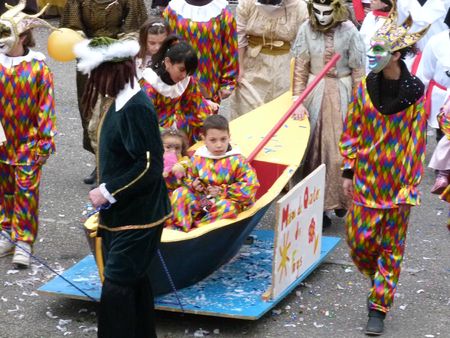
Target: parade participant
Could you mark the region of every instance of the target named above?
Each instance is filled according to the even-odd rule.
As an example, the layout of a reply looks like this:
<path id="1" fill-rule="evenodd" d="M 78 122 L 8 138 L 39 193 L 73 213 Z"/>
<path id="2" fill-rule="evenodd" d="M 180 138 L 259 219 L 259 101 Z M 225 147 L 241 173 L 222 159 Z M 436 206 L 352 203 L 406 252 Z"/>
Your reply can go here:
<path id="1" fill-rule="evenodd" d="M 137 75 L 138 79 L 142 78 L 142 73 L 145 69 L 150 67 L 152 63 L 152 56 L 156 54 L 161 46 L 163 42 L 169 33 L 169 28 L 167 24 L 162 17 L 152 17 L 145 22 L 141 27 L 139 31 L 139 38 L 140 50 L 136 58 L 136 62 L 138 74 Z"/>
<path id="2" fill-rule="evenodd" d="M 205 145 L 196 151 L 191 161 L 185 186 L 179 188 L 174 191 L 171 198 L 173 210 L 173 218 L 169 225 L 187 232 L 194 227 L 220 219 L 236 218 L 240 212 L 248 208 L 254 203 L 256 191 L 260 186 L 254 170 L 244 157 L 240 153 L 238 149 L 233 149 L 230 144 L 230 137 L 228 121 L 222 115 L 211 115 L 204 121 L 203 134 Z"/>
<path id="3" fill-rule="evenodd" d="M 447 26 L 447 29 L 431 37 L 428 41 L 424 48 L 417 73 L 417 76 L 424 82 L 426 89 L 426 108 L 429 118 L 428 120 L 429 126 L 436 130 L 437 140 L 439 141 L 443 135 L 439 128 L 437 117 L 440 108 L 444 103 L 448 88 L 450 88 L 450 68 L 448 62 L 450 58 L 450 9 L 444 21 Z"/>
<path id="4" fill-rule="evenodd" d="M 371 0 L 370 7 L 371 10 L 365 17 L 360 28 L 360 33 L 363 37 L 364 42 L 366 47 L 366 52 L 368 52 L 370 48 L 370 41 L 372 37 L 376 32 L 383 24 L 388 17 L 390 12 L 393 8 L 393 6 L 395 11 L 395 0 Z M 366 57 L 366 74 L 370 73 L 369 65 Z"/>
<path id="5" fill-rule="evenodd" d="M 174 128 L 170 128 L 162 131 L 161 136 L 164 148 L 164 162 L 163 177 L 165 178 L 166 184 L 169 190 L 169 193 L 179 187 L 183 184 L 183 179 L 186 175 L 187 169 L 190 164 L 189 158 L 187 157 L 188 141 L 186 134 L 183 132 Z"/>
<path id="6" fill-rule="evenodd" d="M 60 22 L 60 26 L 72 29 L 83 33 L 88 38 L 103 36 L 123 39 L 129 37 L 137 38 L 137 32 L 141 26 L 147 19 L 147 11 L 143 0 L 67 0 Z M 91 142 L 89 135 L 89 124 L 90 120 L 83 116 L 84 106 L 82 99 L 87 79 L 88 78 L 77 70 L 76 77 L 78 107 L 80 114 L 83 133 L 83 148 L 89 152 L 96 153 L 94 148 L 96 141 Z M 89 184 L 95 183 L 96 173 L 96 168 L 93 172 L 84 179 L 84 183 Z M 100 107 L 109 107 L 109 102 L 99 102 L 98 107 L 91 116 L 98 117 Z M 105 100 L 100 97 L 100 101 Z M 92 128 L 97 129 L 97 125 Z M 95 132 L 90 135 L 96 135 Z"/>
<path id="7" fill-rule="evenodd" d="M 446 101 L 440 111 L 440 113 L 437 117 L 440 129 L 446 137 L 442 137 L 438 143 L 431 158 L 429 166 L 435 170 L 436 178 L 435 182 L 431 190 L 431 193 L 436 194 L 442 194 L 449 184 L 450 168 L 450 140 L 449 138 L 450 134 L 449 121 L 448 121 L 450 110 L 450 101 L 447 93 L 446 97 Z M 447 59 L 448 66 L 450 66 L 450 59 Z"/>
<path id="8" fill-rule="evenodd" d="M 150 98 L 154 105 L 158 115 L 160 126 L 167 129 L 173 127 L 183 131 L 188 137 L 190 146 L 199 138 L 200 129 L 203 124 L 204 119 L 214 111 L 218 109 L 218 105 L 205 99 L 196 80 L 192 75 L 197 68 L 198 62 L 197 56 L 192 46 L 185 42 L 180 40 L 177 36 L 170 35 L 163 43 L 157 54 L 154 55 L 152 67 L 144 70 L 140 84 Z"/>
<path id="9" fill-rule="evenodd" d="M 393 302 L 400 272 L 400 267 L 403 257 L 410 207 L 419 204 L 419 193 L 417 187 L 421 180 L 425 155 L 427 117 L 424 108 L 424 84 L 416 77 L 411 75 L 403 61 L 406 54 L 412 50 L 411 46 L 425 34 L 426 30 L 410 34 L 408 32 L 412 23 L 410 19 L 398 27 L 396 15 L 391 15 L 372 39 L 371 48 L 368 53 L 371 71 L 361 82 L 353 93 L 340 142 L 340 151 L 344 159 L 343 163 L 344 191 L 353 201 L 346 220 L 347 232 L 347 240 L 353 261 L 359 270 L 370 279 L 371 288 L 368 300 L 369 319 L 365 331 L 369 335 L 381 335 L 384 329 L 384 319 Z"/>
<path id="10" fill-rule="evenodd" d="M 371 6 L 372 0 L 351 0 L 351 6 L 350 6 L 353 10 L 354 17 L 357 23 L 356 25 L 358 29 L 365 19 L 366 15 L 372 10 Z"/>
<path id="11" fill-rule="evenodd" d="M 100 209 L 99 215 L 98 236 L 102 238 L 102 247 L 104 264 L 103 283 L 98 314 L 98 337 L 155 337 L 153 294 L 148 274 L 150 264 L 156 252 L 165 219 L 170 216 L 170 206 L 164 180 L 162 176 L 163 164 L 163 150 L 157 118 L 154 107 L 137 82 L 134 58 L 139 49 L 138 42 L 131 40 L 120 41 L 105 37 L 98 37 L 91 40 L 86 40 L 75 46 L 75 53 L 79 59 L 77 67 L 84 74 L 89 75 L 85 93 L 86 113 L 95 105 L 98 95 L 113 97 L 114 101 L 109 110 L 103 115 L 99 136 L 98 162 L 100 186 L 90 191 L 89 197 L 94 207 Z"/>
<path id="12" fill-rule="evenodd" d="M 446 144 L 450 144 L 450 95 L 446 101 L 445 105 L 441 108 L 441 112 L 438 116 L 440 127 L 444 133 L 446 137 L 442 138 L 438 145 L 445 140 Z M 450 204 L 450 189 L 448 183 L 448 179 L 450 172 L 450 170 L 447 174 L 447 185 L 442 194 L 440 198 Z M 448 161 L 448 158 L 450 158 L 450 153 L 448 145 L 445 147 L 441 147 L 440 151 L 437 146 L 435 152 L 435 153 L 439 151 L 443 159 L 444 158 Z M 447 227 L 450 231 L 450 208 L 449 213 L 447 221 Z"/>
<path id="13" fill-rule="evenodd" d="M 348 14 L 347 9 L 340 0 L 312 0 L 308 3 L 309 19 L 300 28 L 295 42 L 292 48 L 292 52 L 295 57 L 293 92 L 294 98 L 302 94 L 308 84 L 322 69 L 335 53 L 339 53 L 341 57 L 336 66 L 332 68 L 318 84 L 292 117 L 302 119 L 309 116 L 311 128 L 310 140 L 302 168 L 302 176 L 306 176 L 324 162 L 326 166 L 325 211 L 335 210 L 338 216 L 343 216 L 348 206 L 348 199 L 343 195 L 338 144 L 348 104 L 350 100 L 352 88 L 357 86 L 364 72 L 365 47 L 361 36 L 354 25 L 347 20 Z M 324 212 L 324 226 L 328 226 L 332 223 L 330 217 Z"/>
<path id="14" fill-rule="evenodd" d="M 306 5 L 302 0 L 271 0 L 267 1 L 241 0 L 237 8 L 237 25 L 239 53 L 239 73 L 238 84 L 231 97 L 231 110 L 234 118 L 244 114 L 257 107 L 278 97 L 290 88 L 290 68 L 291 62 L 290 47 L 296 37 L 298 29 L 308 16 Z"/>
<path id="15" fill-rule="evenodd" d="M 0 17 L 0 89 L 2 98 L 0 105 L 0 122 L 4 129 L 6 140 L 0 147 L 0 230 L 3 234 L 0 238 L 0 257 L 14 253 L 12 262 L 18 267 L 28 268 L 30 264 L 30 253 L 36 238 L 38 229 L 39 189 L 42 167 L 55 150 L 54 137 L 56 133 L 53 82 L 53 76 L 45 62 L 45 55 L 29 49 L 35 45 L 31 29 L 40 26 L 49 26 L 45 21 L 37 18 L 46 9 L 34 16 L 29 16 L 22 12 L 25 7 L 25 0 L 21 0 L 17 6 L 11 8 Z"/>
<path id="16" fill-rule="evenodd" d="M 204 95 L 207 99 L 217 103 L 228 97 L 235 88 L 239 70 L 237 41 L 236 22 L 225 0 L 171 0 L 163 14 L 172 32 L 182 37 L 192 45 L 197 54 L 199 61 L 199 66 L 194 75 L 198 82 Z"/>

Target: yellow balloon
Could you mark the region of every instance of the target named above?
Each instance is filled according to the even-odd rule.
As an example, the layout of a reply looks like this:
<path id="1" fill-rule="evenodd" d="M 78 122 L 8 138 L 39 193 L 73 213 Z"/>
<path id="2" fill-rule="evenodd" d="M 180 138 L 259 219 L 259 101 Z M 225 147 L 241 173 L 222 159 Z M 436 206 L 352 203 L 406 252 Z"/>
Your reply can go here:
<path id="1" fill-rule="evenodd" d="M 61 28 L 54 31 L 49 35 L 48 40 L 48 52 L 51 57 L 56 60 L 62 62 L 66 62 L 71 61 L 75 59 L 75 55 L 73 51 L 75 44 L 84 40 L 83 36 L 77 32 L 71 29 L 65 28 Z"/>

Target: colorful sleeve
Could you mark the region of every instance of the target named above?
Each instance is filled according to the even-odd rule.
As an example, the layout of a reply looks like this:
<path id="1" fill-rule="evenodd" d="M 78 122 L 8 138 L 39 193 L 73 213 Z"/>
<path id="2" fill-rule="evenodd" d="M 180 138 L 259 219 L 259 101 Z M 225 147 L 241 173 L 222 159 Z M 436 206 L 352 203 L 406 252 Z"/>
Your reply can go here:
<path id="1" fill-rule="evenodd" d="M 423 176 L 423 163 L 425 159 L 426 138 L 427 124 L 427 115 L 424 108 L 424 97 L 415 104 L 416 117 L 413 121 L 410 129 L 405 131 L 403 135 L 410 137 L 404 154 L 405 159 L 403 168 L 400 170 L 404 170 L 405 184 L 400 190 L 398 195 L 394 202 L 398 205 L 399 204 L 420 205 L 420 196 L 417 188 Z"/>
<path id="2" fill-rule="evenodd" d="M 235 178 L 235 182 L 229 185 L 223 186 L 223 198 L 226 199 L 238 202 L 245 206 L 249 206 L 253 204 L 255 200 L 255 196 L 257 191 L 260 186 L 256 173 L 256 172 L 243 156 L 235 156 L 232 160 L 232 165 L 237 167 L 236 172 Z"/>
<path id="3" fill-rule="evenodd" d="M 209 105 L 201 92 L 199 85 L 192 76 L 188 87 L 185 92 L 181 106 L 185 109 L 188 120 L 189 129 L 192 131 L 191 136 L 192 139 L 190 140 L 191 144 L 195 143 L 196 141 L 200 140 L 200 136 L 201 128 L 205 119 L 210 115 L 212 115 L 212 111 Z"/>
<path id="4" fill-rule="evenodd" d="M 228 8 L 225 8 L 222 15 L 223 18 L 221 22 L 222 42 L 222 64 L 220 84 L 220 88 L 223 89 L 234 90 L 236 84 L 239 71 L 238 58 L 238 45 L 236 21 L 231 12 Z"/>
<path id="5" fill-rule="evenodd" d="M 441 109 L 440 113 L 437 117 L 440 129 L 441 129 L 448 139 L 450 139 L 450 115 L 449 117 L 450 109 L 450 100 L 447 100 L 447 101 Z"/>
<path id="6" fill-rule="evenodd" d="M 55 123 L 56 121 L 54 99 L 53 78 L 51 71 L 44 63 L 41 76 L 39 80 L 40 82 L 39 86 L 40 90 L 38 94 L 39 98 L 38 105 L 39 112 L 38 113 L 38 144 L 37 142 L 38 154 L 41 156 L 47 156 L 55 151 L 54 137 L 56 133 L 56 128 Z"/>
<path id="7" fill-rule="evenodd" d="M 361 132 L 360 128 L 361 122 L 361 108 L 362 110 L 361 100 L 364 83 L 360 83 L 353 92 L 352 97 L 344 123 L 343 130 L 339 144 L 340 153 L 343 158 L 343 163 L 342 170 L 349 170 L 354 171 L 355 162 L 361 138 Z"/>

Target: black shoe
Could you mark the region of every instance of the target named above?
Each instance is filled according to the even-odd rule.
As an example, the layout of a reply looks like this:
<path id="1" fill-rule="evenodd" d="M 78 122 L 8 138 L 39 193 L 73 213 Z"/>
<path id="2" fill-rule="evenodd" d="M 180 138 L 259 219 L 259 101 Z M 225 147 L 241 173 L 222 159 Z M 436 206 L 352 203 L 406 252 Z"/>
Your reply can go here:
<path id="1" fill-rule="evenodd" d="M 365 333 L 367 335 L 371 336 L 375 336 L 382 335 L 384 331 L 384 321 L 386 314 L 380 311 L 374 310 L 369 310 L 369 318 L 366 326 Z"/>
<path id="2" fill-rule="evenodd" d="M 342 218 L 346 216 L 347 212 L 347 210 L 345 209 L 335 209 L 334 211 L 336 216 L 340 218 Z"/>
<path id="3" fill-rule="evenodd" d="M 84 183 L 89 185 L 93 185 L 96 181 L 97 168 L 94 168 L 93 172 L 89 175 L 84 178 L 83 181 Z"/>
<path id="4" fill-rule="evenodd" d="M 323 224 L 322 228 L 324 228 L 322 229 L 330 227 L 332 225 L 332 221 L 330 217 L 325 213 L 323 213 Z"/>

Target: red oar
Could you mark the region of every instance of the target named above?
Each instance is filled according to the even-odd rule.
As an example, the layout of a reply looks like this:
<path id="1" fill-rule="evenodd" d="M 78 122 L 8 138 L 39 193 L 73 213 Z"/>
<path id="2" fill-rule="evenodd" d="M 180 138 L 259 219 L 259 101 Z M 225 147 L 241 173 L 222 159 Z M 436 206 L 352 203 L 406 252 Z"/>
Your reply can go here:
<path id="1" fill-rule="evenodd" d="M 332 59 L 328 62 L 322 70 L 315 78 L 306 88 L 285 114 L 278 122 L 269 132 L 248 157 L 248 161 L 251 162 L 270 140 L 283 125 L 298 107 L 305 99 L 315 87 L 318 83 L 325 75 L 337 62 L 341 58 L 340 54 L 335 54 Z"/>

